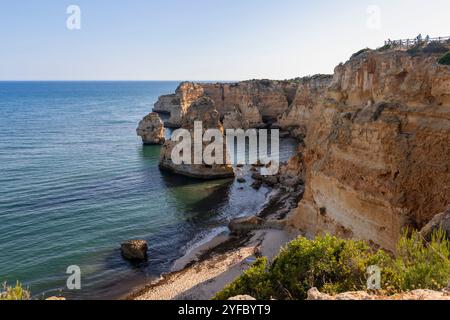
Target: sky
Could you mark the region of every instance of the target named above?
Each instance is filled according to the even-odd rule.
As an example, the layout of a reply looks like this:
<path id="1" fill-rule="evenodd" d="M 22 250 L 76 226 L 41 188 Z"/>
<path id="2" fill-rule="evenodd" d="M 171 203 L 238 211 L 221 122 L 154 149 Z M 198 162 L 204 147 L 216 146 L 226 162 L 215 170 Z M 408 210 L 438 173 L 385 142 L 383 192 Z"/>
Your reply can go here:
<path id="1" fill-rule="evenodd" d="M 355 52 L 364 47 L 381 47 L 387 39 L 413 38 L 419 34 L 434 36 L 450 36 L 450 0 L 317 0 L 313 1 L 291 0 L 80 0 L 0 0 L 0 80 L 237 80 L 266 78 L 273 79 L 287 79 L 320 73 L 332 73 L 336 65 L 347 60 Z M 66 11 L 70 5 L 77 5 L 81 11 L 80 20 Z M 80 29 L 68 29 L 68 21 L 80 21 Z"/>

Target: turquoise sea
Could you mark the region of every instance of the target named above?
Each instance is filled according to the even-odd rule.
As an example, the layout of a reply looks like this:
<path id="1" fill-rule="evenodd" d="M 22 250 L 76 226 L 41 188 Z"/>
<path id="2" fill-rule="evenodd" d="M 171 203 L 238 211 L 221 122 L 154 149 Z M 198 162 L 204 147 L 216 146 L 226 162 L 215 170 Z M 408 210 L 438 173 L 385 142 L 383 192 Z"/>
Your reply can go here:
<path id="1" fill-rule="evenodd" d="M 135 131 L 139 120 L 151 110 L 159 95 L 173 93 L 179 82 L 0 82 L 0 282 L 14 283 L 17 279 L 26 285 L 36 298 L 61 294 L 69 298 L 80 299 L 116 298 L 170 270 L 172 264 L 190 248 L 225 230 L 228 221 L 234 217 L 255 213 L 264 202 L 268 192 L 266 188 L 256 191 L 249 187 L 250 180 L 242 191 L 241 185 L 233 181 L 203 182 L 163 173 L 158 168 L 160 146 L 143 146 Z M 133 238 L 146 239 L 149 244 L 149 260 L 147 264 L 135 265 L 123 260 L 120 254 L 120 243 Z M 66 267 L 77 264 L 82 270 L 82 289 L 73 291 L 66 290 Z M 285 159 L 293 152 L 294 142 L 286 140 L 282 142 L 281 157 Z"/>

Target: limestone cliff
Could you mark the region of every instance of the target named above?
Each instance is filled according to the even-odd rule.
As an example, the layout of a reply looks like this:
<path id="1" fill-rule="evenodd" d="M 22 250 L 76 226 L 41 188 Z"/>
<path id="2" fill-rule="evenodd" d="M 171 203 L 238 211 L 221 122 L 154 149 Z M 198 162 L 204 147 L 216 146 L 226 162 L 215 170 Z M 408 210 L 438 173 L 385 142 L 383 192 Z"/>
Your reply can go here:
<path id="1" fill-rule="evenodd" d="M 337 67 L 329 87 L 319 95 L 317 101 L 308 101 L 304 104 L 299 103 L 299 111 L 306 134 L 304 156 L 306 181 L 304 198 L 288 219 L 288 224 L 313 234 L 328 232 L 342 236 L 365 239 L 392 250 L 404 226 L 422 227 L 435 215 L 443 211 L 450 201 L 450 67 L 438 64 L 436 54 L 413 56 L 404 51 L 384 52 L 371 51 L 358 56 Z"/>
<path id="2" fill-rule="evenodd" d="M 166 127 L 174 127 L 176 128 L 181 126 L 182 118 L 187 112 L 192 103 L 205 94 L 201 85 L 189 82 L 182 82 L 174 94 L 161 96 L 156 103 L 154 107 L 153 111 L 159 113 L 165 113 L 170 114 L 170 119 L 165 123 Z"/>
<path id="3" fill-rule="evenodd" d="M 305 184 L 305 194 L 303 199 L 287 219 L 286 224 L 314 235 L 322 232 L 368 240 L 393 251 L 402 228 L 408 226 L 421 228 L 450 204 L 450 66 L 437 64 L 439 54 L 411 54 L 404 51 L 367 51 L 354 56 L 347 62 L 338 66 L 332 76 L 320 75 L 288 81 L 253 80 L 231 84 L 221 83 L 182 83 L 174 95 L 162 96 L 155 106 L 155 111 L 171 113 L 169 126 L 183 126 L 183 119 L 190 111 L 192 103 L 201 97 L 209 97 L 224 128 L 252 128 L 266 126 L 276 126 L 304 140 L 301 154 L 290 161 L 289 184 L 297 184 L 296 173 Z"/>
<path id="4" fill-rule="evenodd" d="M 204 164 L 194 164 L 193 153 L 194 155 L 194 144 L 192 140 L 191 157 L 190 163 L 175 164 L 172 158 L 172 152 L 177 142 L 169 140 L 163 146 L 161 150 L 160 163 L 161 168 L 178 174 L 201 179 L 214 179 L 234 177 L 234 170 L 232 166 L 226 163 L 226 154 L 223 155 L 223 164 L 214 164 L 210 165 Z M 214 101 L 206 97 L 201 97 L 193 103 L 182 118 L 181 124 L 182 128 L 190 131 L 192 139 L 194 138 L 193 130 L 195 121 L 201 121 L 203 128 L 203 132 L 207 129 L 219 129 L 223 134 L 223 128 L 220 119 L 219 113 L 215 107 Z"/>
<path id="5" fill-rule="evenodd" d="M 313 107 L 323 96 L 333 77 L 330 75 L 315 75 L 315 76 L 298 79 L 298 86 L 293 100 L 288 109 L 278 117 L 278 126 L 283 130 L 291 132 L 292 135 L 297 137 L 302 138 L 306 135 L 307 128 Z"/>
<path id="6" fill-rule="evenodd" d="M 289 81 L 253 80 L 235 83 L 201 83 L 197 84 L 185 82 L 180 85 L 175 94 L 161 97 L 155 105 L 154 112 L 170 113 L 171 117 L 166 125 L 177 127 L 181 126 L 182 118 L 189 108 L 192 102 L 203 96 L 211 98 L 224 123 L 224 128 L 253 128 L 262 127 L 275 123 L 279 116 L 285 112 L 294 99 L 298 85 L 295 81 Z"/>

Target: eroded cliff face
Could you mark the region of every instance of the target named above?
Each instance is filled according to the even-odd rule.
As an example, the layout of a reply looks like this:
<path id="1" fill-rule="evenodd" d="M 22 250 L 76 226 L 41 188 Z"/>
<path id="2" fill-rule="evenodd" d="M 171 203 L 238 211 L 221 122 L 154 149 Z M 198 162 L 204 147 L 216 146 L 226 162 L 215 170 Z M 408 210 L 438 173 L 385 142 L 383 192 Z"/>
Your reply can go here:
<path id="1" fill-rule="evenodd" d="M 307 132 L 307 128 L 314 105 L 320 100 L 333 79 L 333 75 L 317 75 L 310 77 L 302 78 L 298 80 L 298 86 L 292 102 L 287 110 L 278 117 L 278 125 L 282 130 L 291 132 L 291 135 L 301 138 L 305 137 Z"/>
<path id="2" fill-rule="evenodd" d="M 304 125 L 307 132 L 304 153 L 306 189 L 303 199 L 287 220 L 287 224 L 313 234 L 327 232 L 342 236 L 368 240 L 393 251 L 402 228 L 409 226 L 420 228 L 446 208 L 450 201 L 450 68 L 436 63 L 438 57 L 421 55 L 414 57 L 402 51 L 385 53 L 371 52 L 359 56 L 336 68 L 331 84 L 307 112 L 302 105 L 299 110 L 304 114 L 308 113 Z"/>
<path id="3" fill-rule="evenodd" d="M 161 96 L 156 103 L 153 110 L 154 112 L 170 114 L 170 118 L 165 124 L 166 127 L 180 127 L 183 119 L 191 105 L 198 99 L 204 95 L 204 91 L 201 85 L 189 82 L 182 82 L 174 94 Z"/>
<path id="4" fill-rule="evenodd" d="M 305 193 L 303 199 L 285 220 L 287 225 L 314 235 L 320 233 L 330 233 L 343 237 L 365 239 L 393 251 L 403 227 L 421 228 L 450 204 L 450 67 L 437 64 L 439 55 L 426 54 L 411 55 L 403 51 L 378 52 L 370 51 L 352 58 L 347 63 L 339 65 L 332 76 L 321 75 L 289 81 L 252 80 L 233 84 L 204 84 L 182 83 L 174 95 L 161 97 L 156 106 L 157 110 L 171 113 L 170 125 L 183 126 L 183 118 L 190 112 L 192 103 L 200 97 L 208 97 L 214 104 L 214 108 L 224 128 L 255 128 L 272 125 L 303 139 L 303 151 L 281 170 L 289 170 L 286 180 L 293 187 L 305 180 Z"/>
<path id="5" fill-rule="evenodd" d="M 269 124 L 276 122 L 277 118 L 287 110 L 290 104 L 294 99 L 298 85 L 294 82 L 288 81 L 252 80 L 233 84 L 221 83 L 212 84 L 208 83 L 195 84 L 193 83 L 182 83 L 174 95 L 162 96 L 155 105 L 154 111 L 172 114 L 167 124 L 167 126 L 181 127 L 182 119 L 193 102 L 202 96 L 208 97 L 212 99 L 218 112 L 223 120 L 225 129 L 232 128 L 254 128 L 263 127 Z"/>
<path id="6" fill-rule="evenodd" d="M 191 142 L 190 159 L 189 163 L 185 163 L 177 164 L 172 157 L 173 151 L 178 142 L 170 140 L 165 142 L 161 150 L 160 159 L 160 168 L 182 175 L 202 179 L 217 179 L 234 177 L 234 168 L 229 164 L 227 164 L 226 149 L 223 157 L 222 164 L 216 164 L 208 165 L 203 162 L 202 164 L 194 164 L 194 126 L 196 121 L 202 122 L 202 129 L 203 133 L 208 129 L 218 129 L 223 135 L 223 127 L 220 120 L 220 115 L 215 106 L 214 101 L 207 97 L 201 97 L 193 103 L 182 118 L 181 124 L 182 128 L 188 130 L 191 134 Z M 204 142 L 203 149 L 208 145 Z M 224 139 L 224 148 L 226 144 Z"/>

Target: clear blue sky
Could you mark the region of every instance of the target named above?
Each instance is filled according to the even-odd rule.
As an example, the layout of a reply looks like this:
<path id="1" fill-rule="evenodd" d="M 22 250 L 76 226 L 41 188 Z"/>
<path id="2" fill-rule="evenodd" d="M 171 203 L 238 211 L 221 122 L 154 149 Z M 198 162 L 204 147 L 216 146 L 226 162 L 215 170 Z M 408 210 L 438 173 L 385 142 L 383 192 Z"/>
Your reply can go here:
<path id="1" fill-rule="evenodd" d="M 395 39 L 415 36 L 419 33 L 435 36 L 450 36 L 450 0 L 358 0 L 317 0 L 313 1 L 291 0 L 61 0 L 0 0 L 0 80 L 237 80 L 255 78 L 283 79 L 318 73 L 331 73 L 337 64 L 346 60 L 354 52 L 364 47 L 378 47 L 388 38 Z M 73 3 L 82 9 L 81 30 L 69 31 L 66 27 L 66 8 Z M 370 5 L 377 5 L 380 9 L 380 23 L 367 25 L 369 18 L 367 10 Z"/>

